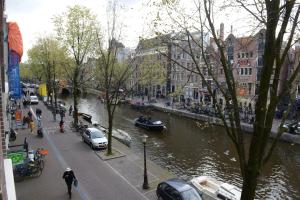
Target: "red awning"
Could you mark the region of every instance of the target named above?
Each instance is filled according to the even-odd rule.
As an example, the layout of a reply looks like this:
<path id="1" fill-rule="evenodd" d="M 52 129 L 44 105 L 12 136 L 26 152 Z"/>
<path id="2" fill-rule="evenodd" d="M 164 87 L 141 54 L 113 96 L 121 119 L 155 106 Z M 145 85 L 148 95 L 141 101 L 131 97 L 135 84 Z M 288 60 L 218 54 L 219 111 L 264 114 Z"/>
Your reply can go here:
<path id="1" fill-rule="evenodd" d="M 23 54 L 23 45 L 22 36 L 17 23 L 15 22 L 8 22 L 8 43 L 9 49 L 14 51 L 15 52 L 20 56 L 20 61 Z"/>

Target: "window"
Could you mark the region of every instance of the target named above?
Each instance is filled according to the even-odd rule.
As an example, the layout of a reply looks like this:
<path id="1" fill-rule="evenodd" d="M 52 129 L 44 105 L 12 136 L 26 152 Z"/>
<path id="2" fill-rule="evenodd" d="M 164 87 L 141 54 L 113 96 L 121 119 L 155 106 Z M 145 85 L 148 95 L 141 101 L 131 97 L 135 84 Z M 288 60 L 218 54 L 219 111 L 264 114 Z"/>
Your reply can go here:
<path id="1" fill-rule="evenodd" d="M 249 75 L 252 75 L 252 68 L 249 68 Z"/>
<path id="2" fill-rule="evenodd" d="M 245 69 L 241 68 L 241 75 L 244 75 L 244 70 Z"/>
<path id="3" fill-rule="evenodd" d="M 240 57 L 240 53 L 239 52 L 237 56 L 238 56 L 239 59 Z"/>
<path id="4" fill-rule="evenodd" d="M 246 53 L 246 58 L 250 57 L 249 56 L 249 53 Z"/>
<path id="5" fill-rule="evenodd" d="M 242 53 L 242 57 L 243 59 L 245 55 L 243 54 L 245 53 Z"/>
<path id="6" fill-rule="evenodd" d="M 245 75 L 248 75 L 248 68 L 245 68 Z"/>
<path id="7" fill-rule="evenodd" d="M 252 83 L 248 83 L 248 94 L 251 95 L 252 85 Z"/>
<path id="8" fill-rule="evenodd" d="M 253 52 L 251 50 L 250 55 L 251 59 L 253 56 Z"/>

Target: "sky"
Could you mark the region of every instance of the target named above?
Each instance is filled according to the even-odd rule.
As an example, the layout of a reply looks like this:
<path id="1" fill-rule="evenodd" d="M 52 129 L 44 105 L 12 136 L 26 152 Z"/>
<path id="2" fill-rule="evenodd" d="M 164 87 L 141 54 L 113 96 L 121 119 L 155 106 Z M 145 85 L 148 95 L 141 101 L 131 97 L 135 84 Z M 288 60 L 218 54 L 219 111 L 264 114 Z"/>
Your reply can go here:
<path id="1" fill-rule="evenodd" d="M 6 0 L 6 9 L 7 21 L 13 21 L 18 23 L 23 39 L 23 46 L 24 52 L 22 62 L 27 61 L 27 50 L 30 49 L 37 39 L 38 38 L 48 34 L 54 34 L 53 29 L 52 16 L 60 14 L 67 10 L 68 6 L 80 5 L 85 6 L 98 16 L 98 19 L 102 25 L 106 25 L 106 11 L 108 0 Z M 153 36 L 154 29 L 150 27 L 151 22 L 157 15 L 156 11 L 160 8 L 151 6 L 151 0 L 118 0 L 123 9 L 119 17 L 122 22 L 123 26 L 121 42 L 127 47 L 134 49 L 138 43 L 139 37 L 147 38 Z M 249 25 L 243 16 L 246 12 L 233 12 L 230 10 L 227 14 L 223 12 L 220 15 L 219 20 L 214 21 L 217 29 L 222 21 L 225 23 L 225 37 L 229 34 L 230 26 L 234 24 L 233 29 L 234 34 L 238 34 L 244 28 L 241 26 L 249 27 Z M 194 13 L 190 11 L 195 7 L 194 0 L 182 0 L 181 3 L 186 9 L 186 13 Z M 167 18 L 169 17 L 164 17 L 162 22 L 173 25 Z M 161 25 L 162 30 L 168 30 L 167 26 Z M 221 2 L 224 0 L 216 0 Z"/>
<path id="2" fill-rule="evenodd" d="M 27 60 L 27 50 L 30 49 L 37 39 L 37 38 L 46 34 L 53 34 L 53 30 L 52 17 L 55 15 L 60 14 L 66 10 L 68 6 L 72 6 L 77 4 L 85 6 L 91 9 L 93 13 L 97 15 L 99 22 L 106 18 L 106 7 L 108 0 L 6 0 L 6 9 L 7 21 L 17 22 L 19 26 L 22 35 L 24 52 L 22 60 L 23 62 Z M 135 48 L 138 42 L 139 36 L 143 36 L 147 31 L 147 25 L 145 13 L 145 0 L 120 0 L 119 2 L 124 6 L 124 12 L 121 18 L 123 21 L 124 27 L 122 33 L 123 34 L 122 41 L 126 47 Z"/>

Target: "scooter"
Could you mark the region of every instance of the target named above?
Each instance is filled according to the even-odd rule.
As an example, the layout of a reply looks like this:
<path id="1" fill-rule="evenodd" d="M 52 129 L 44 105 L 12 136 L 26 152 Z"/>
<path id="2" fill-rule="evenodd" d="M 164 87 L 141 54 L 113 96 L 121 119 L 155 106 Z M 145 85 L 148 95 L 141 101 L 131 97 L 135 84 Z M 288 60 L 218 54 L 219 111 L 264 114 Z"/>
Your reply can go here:
<path id="1" fill-rule="evenodd" d="M 60 121 L 59 125 L 60 127 L 60 132 L 63 133 L 64 133 L 64 121 Z"/>
<path id="2" fill-rule="evenodd" d="M 42 128 L 38 128 L 37 132 L 37 136 L 41 138 L 43 138 L 43 132 Z"/>

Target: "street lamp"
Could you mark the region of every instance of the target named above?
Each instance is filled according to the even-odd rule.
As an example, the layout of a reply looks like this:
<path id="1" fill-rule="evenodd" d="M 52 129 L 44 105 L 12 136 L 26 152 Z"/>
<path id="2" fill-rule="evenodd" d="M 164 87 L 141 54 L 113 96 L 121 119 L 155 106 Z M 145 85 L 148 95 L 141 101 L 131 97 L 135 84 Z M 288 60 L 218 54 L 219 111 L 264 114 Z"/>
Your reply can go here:
<path id="1" fill-rule="evenodd" d="M 148 189 L 149 187 L 147 174 L 146 159 L 146 145 L 147 137 L 149 136 L 145 135 L 142 137 L 142 141 L 144 146 L 144 176 L 143 189 Z"/>

